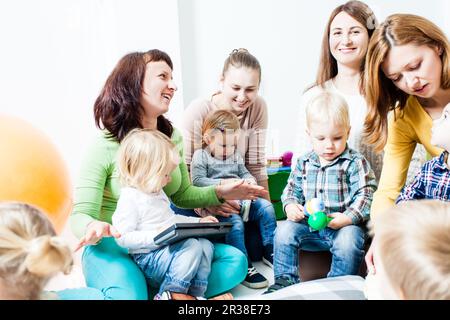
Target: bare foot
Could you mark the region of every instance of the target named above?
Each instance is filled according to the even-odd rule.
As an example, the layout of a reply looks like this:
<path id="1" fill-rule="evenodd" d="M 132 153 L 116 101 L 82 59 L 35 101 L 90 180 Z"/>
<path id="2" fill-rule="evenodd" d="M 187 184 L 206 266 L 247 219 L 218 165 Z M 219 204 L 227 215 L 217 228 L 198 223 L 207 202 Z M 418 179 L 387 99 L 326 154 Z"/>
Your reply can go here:
<path id="1" fill-rule="evenodd" d="M 225 293 L 211 298 L 208 300 L 233 300 L 234 298 L 231 293 Z"/>

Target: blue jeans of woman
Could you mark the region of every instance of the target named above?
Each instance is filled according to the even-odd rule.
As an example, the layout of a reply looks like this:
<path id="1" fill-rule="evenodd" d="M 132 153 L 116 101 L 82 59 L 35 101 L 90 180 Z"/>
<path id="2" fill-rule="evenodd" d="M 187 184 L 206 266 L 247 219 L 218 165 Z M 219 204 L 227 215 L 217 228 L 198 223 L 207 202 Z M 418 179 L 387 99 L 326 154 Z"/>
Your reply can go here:
<path id="1" fill-rule="evenodd" d="M 356 225 L 352 225 L 346 226 L 338 230 L 328 228 L 318 231 L 311 231 L 305 219 L 299 222 L 294 222 L 287 220 L 278 227 L 275 234 L 274 249 L 274 273 L 275 279 L 282 277 L 286 278 L 296 283 L 300 281 L 299 274 L 299 249 L 310 251 L 330 251 L 332 255 L 332 261 L 330 270 L 326 277 L 333 277 L 345 275 L 355 275 L 357 274 L 364 255 L 364 247 L 366 234 L 362 228 Z"/>
<path id="2" fill-rule="evenodd" d="M 211 269 L 211 263 L 213 258 L 214 246 L 209 240 L 201 238 L 189 238 L 147 253 L 132 254 L 133 259 L 144 273 L 150 286 L 155 288 L 159 288 L 159 293 L 166 291 L 185 293 L 195 296 L 203 297 L 206 290 Z"/>

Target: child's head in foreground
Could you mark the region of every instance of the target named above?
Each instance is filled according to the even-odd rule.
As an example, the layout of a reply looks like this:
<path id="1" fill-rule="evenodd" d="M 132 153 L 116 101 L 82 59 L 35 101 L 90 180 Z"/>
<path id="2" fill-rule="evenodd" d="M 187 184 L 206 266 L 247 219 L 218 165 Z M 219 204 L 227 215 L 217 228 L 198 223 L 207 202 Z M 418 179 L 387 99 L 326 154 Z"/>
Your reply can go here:
<path id="1" fill-rule="evenodd" d="M 45 286 L 50 279 L 60 271 L 66 273 L 70 272 L 73 262 L 71 250 L 56 234 L 54 229 L 48 218 L 38 209 L 29 205 L 15 202 L 1 202 L 0 207 L 0 293 L 3 299 L 39 299 Z"/>
<path id="2" fill-rule="evenodd" d="M 348 107 L 347 103 L 340 95 L 326 91 L 321 91 L 320 93 L 312 97 L 308 102 L 306 106 L 306 130 L 309 137 L 314 151 L 324 163 L 328 163 L 332 161 L 342 154 L 346 150 L 346 145 L 350 130 L 350 121 Z"/>
<path id="3" fill-rule="evenodd" d="M 431 300 L 438 299 L 450 299 L 450 203 L 443 202 L 438 200 L 420 200 L 405 202 L 391 208 L 385 212 L 374 217 L 371 221 L 371 232 L 376 234 L 375 261 L 376 275 L 380 282 L 381 294 L 383 299 Z"/>
<path id="4" fill-rule="evenodd" d="M 123 186 L 128 187 L 132 187 L 146 193 L 153 193 L 160 192 L 164 186 L 168 184 L 171 180 L 171 173 L 179 165 L 179 157 L 174 144 L 166 135 L 157 130 L 143 129 L 134 129 L 127 135 L 121 143 L 118 153 L 118 167 L 120 179 Z"/>
<path id="5" fill-rule="evenodd" d="M 235 153 L 237 145 L 238 134 L 240 127 L 239 121 L 236 115 L 229 111 L 225 110 L 217 110 L 205 118 L 202 128 L 203 147 L 207 149 L 211 154 L 211 155 L 220 160 L 224 160 Z"/>

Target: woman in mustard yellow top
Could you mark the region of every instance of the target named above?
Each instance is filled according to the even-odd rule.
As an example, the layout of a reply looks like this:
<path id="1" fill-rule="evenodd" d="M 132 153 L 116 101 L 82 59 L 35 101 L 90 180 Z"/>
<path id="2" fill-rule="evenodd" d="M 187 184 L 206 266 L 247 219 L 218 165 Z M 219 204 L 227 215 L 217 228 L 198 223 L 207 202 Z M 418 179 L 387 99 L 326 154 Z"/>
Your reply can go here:
<path id="1" fill-rule="evenodd" d="M 370 40 L 365 67 L 365 93 L 369 111 L 365 121 L 365 132 L 368 143 L 373 144 L 378 151 L 384 150 L 383 167 L 378 189 L 374 196 L 371 215 L 379 214 L 393 205 L 405 183 L 409 163 L 417 143 L 421 143 L 432 157 L 437 156 L 442 150 L 430 144 L 432 121 L 440 117 L 444 108 L 450 101 L 450 43 L 444 32 L 431 22 L 423 17 L 409 14 L 395 14 L 388 17 L 377 29 Z M 372 247 L 365 258 L 370 271 L 374 271 Z"/>

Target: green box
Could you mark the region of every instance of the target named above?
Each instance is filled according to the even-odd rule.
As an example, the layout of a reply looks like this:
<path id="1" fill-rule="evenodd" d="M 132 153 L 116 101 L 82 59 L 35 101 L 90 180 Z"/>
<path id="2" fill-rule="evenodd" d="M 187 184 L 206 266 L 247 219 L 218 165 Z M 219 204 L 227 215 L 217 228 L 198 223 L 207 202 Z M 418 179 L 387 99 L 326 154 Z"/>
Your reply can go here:
<path id="1" fill-rule="evenodd" d="M 282 209 L 281 196 L 286 185 L 291 171 L 285 170 L 268 174 L 268 181 L 270 198 L 274 207 L 277 220 L 284 219 L 286 218 L 284 213 Z"/>

